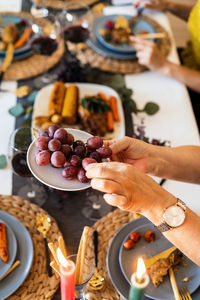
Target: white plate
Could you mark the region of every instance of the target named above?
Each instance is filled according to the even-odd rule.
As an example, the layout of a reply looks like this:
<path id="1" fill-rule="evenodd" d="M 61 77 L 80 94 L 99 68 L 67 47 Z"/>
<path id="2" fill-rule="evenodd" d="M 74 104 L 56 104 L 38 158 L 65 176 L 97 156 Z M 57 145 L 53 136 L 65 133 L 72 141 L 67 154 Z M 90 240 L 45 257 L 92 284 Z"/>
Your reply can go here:
<path id="1" fill-rule="evenodd" d="M 90 183 L 82 183 L 76 179 L 72 180 L 68 180 L 63 177 L 62 174 L 62 168 L 55 168 L 50 165 L 50 164 L 46 166 L 38 166 L 36 163 L 35 158 L 35 154 L 37 151 L 34 140 L 28 149 L 27 156 L 27 160 L 29 168 L 32 173 L 39 181 L 48 186 L 59 190 L 68 191 L 75 191 L 82 190 L 86 189 L 90 187 Z M 66 128 L 66 130 L 74 136 L 75 140 L 81 140 L 84 142 L 86 142 L 88 138 L 92 137 L 92 135 L 86 132 L 76 129 Z"/>
<path id="2" fill-rule="evenodd" d="M 90 96 L 95 95 L 100 92 L 104 93 L 109 96 L 115 96 L 117 99 L 117 103 L 118 111 L 120 119 L 120 122 L 115 122 L 114 125 L 114 130 L 112 133 L 108 133 L 103 137 L 106 139 L 117 139 L 122 138 L 125 134 L 125 126 L 123 109 L 121 101 L 118 94 L 117 94 L 115 90 L 109 87 L 102 85 L 86 83 L 74 83 L 78 86 L 79 90 L 79 99 L 83 99 L 82 98 L 87 95 Z M 33 119 L 38 116 L 48 116 L 48 104 L 50 96 L 53 86 L 53 84 L 50 84 L 41 89 L 38 93 L 35 102 L 33 110 Z M 70 84 L 66 84 L 67 87 Z M 65 126 L 68 127 L 68 125 Z M 74 125 L 73 128 L 75 127 Z"/>

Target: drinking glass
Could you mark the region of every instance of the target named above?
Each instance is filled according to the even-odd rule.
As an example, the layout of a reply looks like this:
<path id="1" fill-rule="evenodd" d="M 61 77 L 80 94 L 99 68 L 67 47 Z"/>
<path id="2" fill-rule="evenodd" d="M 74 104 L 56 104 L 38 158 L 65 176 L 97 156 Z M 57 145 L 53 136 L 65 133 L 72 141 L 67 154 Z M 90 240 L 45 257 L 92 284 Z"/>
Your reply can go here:
<path id="1" fill-rule="evenodd" d="M 92 24 L 92 13 L 89 7 L 84 3 L 80 1 L 72 1 L 67 4 L 62 12 L 59 16 L 59 18 L 61 25 L 65 41 L 69 41 L 73 43 L 81 43 L 86 41 L 90 36 L 90 32 Z"/>
<path id="2" fill-rule="evenodd" d="M 94 273 L 94 266 L 92 262 L 88 259 L 85 256 L 84 262 L 83 279 L 83 280 L 82 284 L 76 285 L 75 286 L 75 300 L 86 300 L 85 295 L 85 289 L 87 285 L 87 284 L 93 275 Z M 76 254 L 68 256 L 68 259 L 73 261 L 76 265 L 77 256 Z"/>
<path id="3" fill-rule="evenodd" d="M 41 206 L 46 202 L 47 198 L 47 194 L 43 186 L 34 183 L 34 179 L 32 174 L 28 166 L 27 161 L 27 153 L 29 146 L 32 142 L 32 133 L 31 128 L 27 127 L 22 127 L 15 130 L 11 135 L 9 139 L 8 150 L 7 155 L 9 164 L 14 173 L 19 176 L 26 177 L 28 182 L 28 183 L 24 185 L 18 190 L 17 194 L 25 199 L 27 199 Z"/>
<path id="4" fill-rule="evenodd" d="M 34 80 L 34 83 L 37 88 L 40 88 L 47 84 L 51 83 L 54 79 L 52 75 L 49 73 L 47 73 L 46 66 L 46 58 L 47 56 L 51 56 L 57 49 L 60 41 L 61 35 L 61 29 L 59 21 L 57 17 L 56 17 L 52 14 L 47 14 L 49 15 L 42 19 L 42 22 L 40 26 L 37 24 L 33 24 L 32 26 L 34 34 L 34 38 L 31 41 L 31 48 L 35 53 L 43 55 L 43 75 Z"/>

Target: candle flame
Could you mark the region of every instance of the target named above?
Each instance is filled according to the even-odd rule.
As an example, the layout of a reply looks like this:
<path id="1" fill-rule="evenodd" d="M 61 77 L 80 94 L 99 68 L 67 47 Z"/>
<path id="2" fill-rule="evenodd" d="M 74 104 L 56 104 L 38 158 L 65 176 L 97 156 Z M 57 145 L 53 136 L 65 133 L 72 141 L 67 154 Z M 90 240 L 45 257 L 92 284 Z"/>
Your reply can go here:
<path id="1" fill-rule="evenodd" d="M 68 261 L 63 254 L 60 248 L 58 246 L 56 253 L 57 251 L 57 257 L 60 264 L 64 267 L 68 267 L 69 266 L 69 262 Z"/>
<path id="2" fill-rule="evenodd" d="M 137 267 L 136 276 L 139 281 L 143 280 L 144 276 L 146 272 L 146 269 L 145 264 L 142 258 L 138 258 L 137 265 Z"/>

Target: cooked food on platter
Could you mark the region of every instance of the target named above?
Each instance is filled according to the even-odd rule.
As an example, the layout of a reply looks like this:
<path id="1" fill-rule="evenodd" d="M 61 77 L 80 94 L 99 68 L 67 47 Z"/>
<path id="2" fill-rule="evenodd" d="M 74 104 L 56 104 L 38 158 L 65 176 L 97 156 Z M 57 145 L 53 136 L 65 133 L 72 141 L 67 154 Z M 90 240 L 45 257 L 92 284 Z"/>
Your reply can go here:
<path id="1" fill-rule="evenodd" d="M 123 112 L 119 111 L 120 101 L 116 96 L 116 92 L 112 95 L 100 91 L 95 90 L 95 93 L 87 92 L 83 93 L 77 84 L 70 84 L 67 86 L 62 82 L 57 81 L 53 84 L 46 106 L 42 110 L 45 114 L 40 114 L 37 108 L 37 114 L 33 113 L 33 126 L 39 129 L 46 130 L 53 124 L 58 124 L 63 127 L 69 127 L 78 128 L 86 131 L 94 135 L 104 136 L 108 133 L 111 133 L 115 131 L 117 124 L 123 126 L 123 116 L 119 115 Z"/>
<path id="2" fill-rule="evenodd" d="M 6 227 L 4 223 L 0 222 L 0 257 L 5 263 L 8 261 L 8 257 L 7 240 L 6 231 Z"/>

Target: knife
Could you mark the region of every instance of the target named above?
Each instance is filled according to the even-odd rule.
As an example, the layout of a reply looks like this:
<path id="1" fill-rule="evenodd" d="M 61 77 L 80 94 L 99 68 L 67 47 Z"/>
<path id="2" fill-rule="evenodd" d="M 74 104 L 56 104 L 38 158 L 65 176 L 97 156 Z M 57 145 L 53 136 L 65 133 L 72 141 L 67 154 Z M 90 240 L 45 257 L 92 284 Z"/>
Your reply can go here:
<path id="1" fill-rule="evenodd" d="M 160 259 L 164 259 L 169 257 L 169 255 L 177 249 L 174 245 L 173 247 L 170 248 L 165 250 L 165 251 L 162 252 L 144 261 L 146 268 L 149 269 L 154 263 Z"/>
<path id="2" fill-rule="evenodd" d="M 4 74 L 7 69 L 11 63 L 13 58 L 14 51 L 14 47 L 13 43 L 9 43 L 7 47 L 7 49 L 5 57 L 1 67 L 0 76 L 0 85 L 3 80 Z"/>

